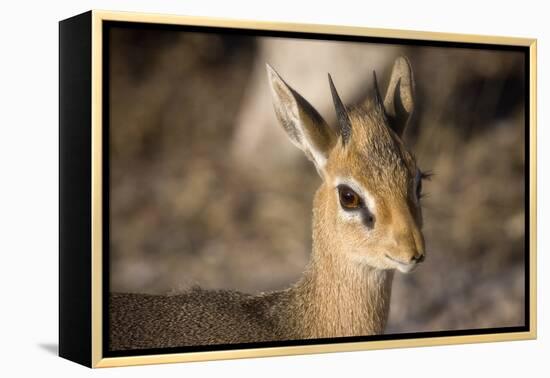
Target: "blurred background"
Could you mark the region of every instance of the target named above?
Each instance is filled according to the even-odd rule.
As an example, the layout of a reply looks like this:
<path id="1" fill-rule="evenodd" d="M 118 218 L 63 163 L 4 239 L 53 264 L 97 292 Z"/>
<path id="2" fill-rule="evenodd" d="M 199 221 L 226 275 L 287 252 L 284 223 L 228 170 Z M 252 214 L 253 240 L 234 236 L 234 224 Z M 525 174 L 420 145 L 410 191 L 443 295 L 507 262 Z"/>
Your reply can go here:
<path id="1" fill-rule="evenodd" d="M 396 273 L 387 333 L 516 326 L 524 324 L 525 257 L 524 151 L 524 56 L 520 52 L 458 48 L 424 47 L 245 36 L 115 27 L 110 30 L 110 220 L 110 291 L 121 292 L 164 293 L 184 290 L 191 286 L 234 289 L 254 293 L 285 288 L 298 279 L 307 262 L 311 246 L 311 218 L 313 194 L 321 182 L 312 164 L 291 144 L 274 116 L 264 65 L 269 63 L 331 123 L 336 122 L 326 75 L 330 71 L 341 97 L 348 105 L 361 102 L 372 87 L 372 69 L 376 70 L 384 93 L 394 59 L 400 55 L 409 57 L 416 75 L 417 108 L 405 137 L 423 170 L 432 170 L 435 176 L 425 184 L 424 217 L 428 258 L 412 275 Z"/>

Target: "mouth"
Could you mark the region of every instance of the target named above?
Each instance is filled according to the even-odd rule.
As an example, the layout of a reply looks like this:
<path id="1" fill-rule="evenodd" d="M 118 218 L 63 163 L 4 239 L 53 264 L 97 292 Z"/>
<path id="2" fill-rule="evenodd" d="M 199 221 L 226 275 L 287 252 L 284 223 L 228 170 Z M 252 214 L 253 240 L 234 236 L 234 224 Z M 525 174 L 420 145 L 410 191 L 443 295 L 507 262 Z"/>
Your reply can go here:
<path id="1" fill-rule="evenodd" d="M 409 263 L 405 263 L 401 261 L 391 257 L 390 255 L 386 254 L 385 253 L 385 257 L 389 260 L 397 264 L 396 268 L 401 272 L 404 273 L 408 273 L 412 271 L 417 267 L 418 263 L 416 262 Z"/>

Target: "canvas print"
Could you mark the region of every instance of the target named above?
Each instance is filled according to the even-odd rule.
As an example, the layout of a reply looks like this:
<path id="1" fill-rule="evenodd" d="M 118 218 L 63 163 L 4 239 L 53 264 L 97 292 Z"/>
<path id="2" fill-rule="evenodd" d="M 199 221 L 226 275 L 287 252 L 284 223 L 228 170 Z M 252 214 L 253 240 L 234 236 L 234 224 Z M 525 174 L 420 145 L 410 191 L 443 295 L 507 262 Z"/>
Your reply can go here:
<path id="1" fill-rule="evenodd" d="M 165 27 L 143 24 L 113 23 L 105 29 L 105 130 L 108 149 L 108 239 L 106 255 L 105 341 L 108 352 L 121 353 L 261 346 L 425 336 L 511 331 L 526 326 L 526 78 L 526 54 L 512 48 L 460 44 L 412 43 L 404 41 L 192 27 Z"/>

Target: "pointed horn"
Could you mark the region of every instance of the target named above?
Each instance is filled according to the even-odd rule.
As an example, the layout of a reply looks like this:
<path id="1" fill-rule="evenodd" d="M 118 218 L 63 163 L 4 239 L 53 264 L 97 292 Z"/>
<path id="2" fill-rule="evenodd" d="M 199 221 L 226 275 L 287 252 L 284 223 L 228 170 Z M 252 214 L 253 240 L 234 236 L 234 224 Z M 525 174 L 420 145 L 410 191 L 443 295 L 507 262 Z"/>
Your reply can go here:
<path id="1" fill-rule="evenodd" d="M 384 109 L 383 103 L 380 92 L 377 79 L 376 71 L 373 70 L 373 82 L 375 95 L 375 99 L 377 106 L 378 106 L 382 109 Z"/>
<path id="2" fill-rule="evenodd" d="M 329 83 L 334 105 L 336 112 L 337 117 L 342 141 L 344 145 L 348 142 L 351 135 L 351 123 L 345 107 L 340 98 L 337 92 L 333 82 L 330 74 L 328 74 Z"/>

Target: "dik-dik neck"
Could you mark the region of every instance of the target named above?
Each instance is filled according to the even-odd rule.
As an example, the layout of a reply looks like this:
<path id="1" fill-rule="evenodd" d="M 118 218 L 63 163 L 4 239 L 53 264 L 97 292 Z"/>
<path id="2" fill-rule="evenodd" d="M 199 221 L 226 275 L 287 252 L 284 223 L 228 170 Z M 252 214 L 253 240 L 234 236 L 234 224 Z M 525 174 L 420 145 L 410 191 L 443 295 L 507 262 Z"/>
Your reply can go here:
<path id="1" fill-rule="evenodd" d="M 345 248 L 345 244 L 331 231 L 331 221 L 323 207 L 315 206 L 313 221 L 313 248 L 310 263 L 302 279 L 294 289 L 301 314 L 301 327 L 305 337 L 317 338 L 377 334 L 383 333 L 388 316 L 393 276 L 393 271 L 376 269 L 351 259 Z M 315 202 L 326 199 L 319 198 L 323 193 L 317 193 Z"/>

